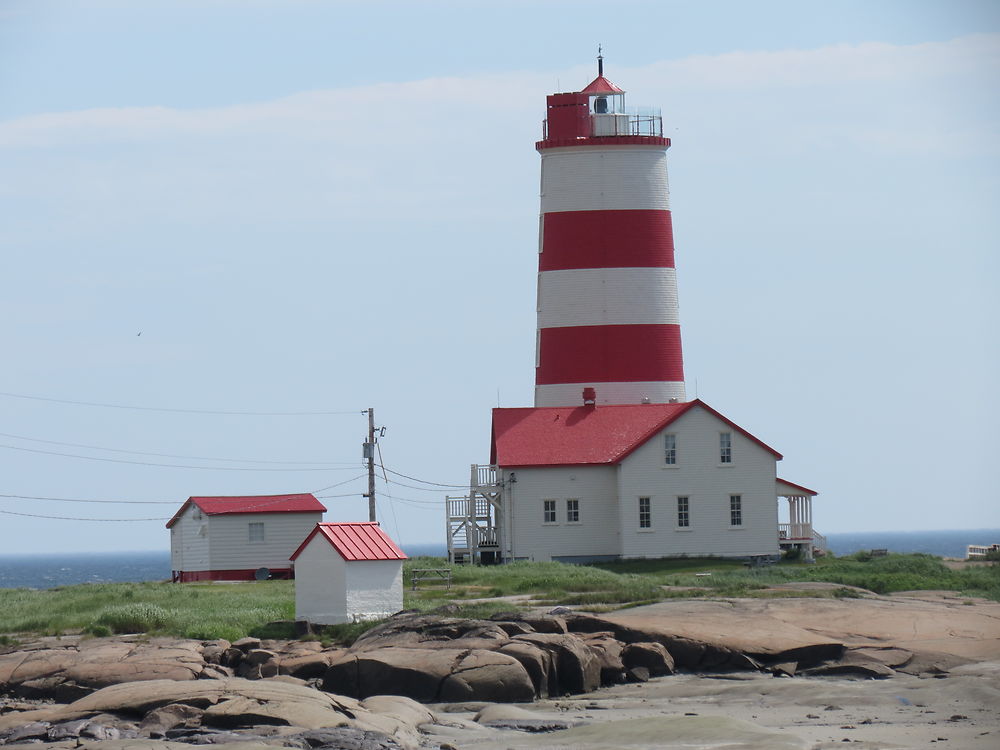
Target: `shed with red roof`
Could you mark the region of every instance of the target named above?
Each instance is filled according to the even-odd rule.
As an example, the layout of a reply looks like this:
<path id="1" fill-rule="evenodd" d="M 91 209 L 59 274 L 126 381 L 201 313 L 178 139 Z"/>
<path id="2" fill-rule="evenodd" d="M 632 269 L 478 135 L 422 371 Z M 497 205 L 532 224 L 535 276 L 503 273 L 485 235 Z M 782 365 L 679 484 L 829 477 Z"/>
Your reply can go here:
<path id="1" fill-rule="evenodd" d="M 350 523 L 318 523 L 290 557 L 295 567 L 296 619 L 318 624 L 333 624 L 385 618 L 401 610 L 403 606 L 402 565 L 407 556 L 375 522 L 354 522 Z"/>
<path id="2" fill-rule="evenodd" d="M 321 520 L 326 509 L 311 493 L 298 493 L 266 496 L 193 496 L 186 500 L 166 525 L 171 534 L 171 556 L 172 580 L 179 582 L 214 580 L 250 580 L 275 577 L 286 578 L 292 575 L 290 557 L 305 536 Z"/>

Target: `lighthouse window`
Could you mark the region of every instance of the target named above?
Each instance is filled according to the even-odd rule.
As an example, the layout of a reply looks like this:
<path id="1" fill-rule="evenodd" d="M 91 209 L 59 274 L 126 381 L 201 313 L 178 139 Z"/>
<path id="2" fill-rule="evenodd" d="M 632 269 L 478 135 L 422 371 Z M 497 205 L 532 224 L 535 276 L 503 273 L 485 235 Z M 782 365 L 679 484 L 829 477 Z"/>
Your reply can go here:
<path id="1" fill-rule="evenodd" d="M 728 464 L 732 463 L 732 436 L 730 432 L 720 433 L 720 463 L 724 464 Z"/>
<path id="2" fill-rule="evenodd" d="M 638 497 L 638 511 L 639 529 L 648 529 L 652 527 L 651 518 L 651 501 L 650 497 Z"/>
<path id="3" fill-rule="evenodd" d="M 550 524 L 556 523 L 556 500 L 543 500 L 543 523 Z"/>
<path id="4" fill-rule="evenodd" d="M 677 461 L 676 442 L 676 434 L 667 434 L 664 436 L 665 458 L 665 465 L 676 465 Z"/>

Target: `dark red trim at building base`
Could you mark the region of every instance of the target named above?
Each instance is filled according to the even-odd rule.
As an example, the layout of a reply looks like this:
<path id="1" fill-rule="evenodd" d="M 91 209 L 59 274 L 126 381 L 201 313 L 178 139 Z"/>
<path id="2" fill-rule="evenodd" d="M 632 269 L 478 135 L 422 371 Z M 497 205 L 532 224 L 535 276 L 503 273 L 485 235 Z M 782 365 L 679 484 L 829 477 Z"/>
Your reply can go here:
<path id="1" fill-rule="evenodd" d="M 236 570 L 176 571 L 172 571 L 172 582 L 177 583 L 205 581 L 256 581 L 256 573 L 258 569 L 254 569 Z M 270 568 L 270 579 L 294 579 L 294 572 L 292 568 L 284 568 L 278 569 Z"/>
<path id="2" fill-rule="evenodd" d="M 536 385 L 572 383 L 655 382 L 684 382 L 680 327 L 673 324 L 645 325 L 618 325 L 545 328 L 540 330 L 540 363 L 536 370 Z"/>
<path id="3" fill-rule="evenodd" d="M 602 136 L 554 138 L 536 142 L 535 146 L 538 151 L 553 148 L 579 146 L 604 146 L 637 145 L 657 146 L 666 149 L 672 144 L 669 138 L 657 136 L 631 135 L 623 135 L 621 136 Z"/>
<path id="4" fill-rule="evenodd" d="M 544 214 L 542 227 L 543 235 L 542 252 L 539 257 L 539 271 L 609 268 L 674 267 L 674 252 L 671 214 L 669 210 L 639 209 L 553 212 Z"/>

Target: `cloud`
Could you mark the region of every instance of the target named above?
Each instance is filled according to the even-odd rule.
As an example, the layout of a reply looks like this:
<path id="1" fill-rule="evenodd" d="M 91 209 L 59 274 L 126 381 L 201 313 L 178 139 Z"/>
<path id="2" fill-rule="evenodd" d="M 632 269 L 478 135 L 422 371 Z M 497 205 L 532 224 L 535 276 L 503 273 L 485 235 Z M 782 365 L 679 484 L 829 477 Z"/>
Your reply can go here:
<path id="1" fill-rule="evenodd" d="M 442 78 L 400 83 L 389 83 L 339 90 L 305 92 L 269 101 L 214 108 L 183 110 L 166 107 L 124 107 L 41 114 L 0 122 L 0 148 L 30 148 L 206 137 L 226 137 L 234 133 L 291 131 L 300 137 L 375 139 L 390 134 L 400 137 L 432 135 L 437 132 L 483 132 L 491 123 L 473 120 L 484 113 L 512 113 L 541 112 L 540 99 L 556 78 L 584 82 L 593 74 L 588 68 L 578 67 L 567 71 Z M 615 77 L 654 102 L 662 90 L 668 102 L 690 93 L 705 95 L 734 92 L 742 96 L 780 92 L 790 96 L 795 89 L 806 89 L 873 85 L 938 86 L 943 81 L 979 88 L 984 95 L 1000 73 L 1000 34 L 978 34 L 949 41 L 906 45 L 875 43 L 830 46 L 817 49 L 729 53 L 712 56 L 701 55 L 616 71 Z"/>

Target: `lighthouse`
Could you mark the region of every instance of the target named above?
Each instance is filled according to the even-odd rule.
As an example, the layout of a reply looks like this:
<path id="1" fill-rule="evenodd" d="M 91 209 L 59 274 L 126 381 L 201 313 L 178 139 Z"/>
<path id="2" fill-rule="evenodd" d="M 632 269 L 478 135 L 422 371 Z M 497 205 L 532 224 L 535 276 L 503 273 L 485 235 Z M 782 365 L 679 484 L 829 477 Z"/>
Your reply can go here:
<path id="1" fill-rule="evenodd" d="M 777 477 L 780 452 L 700 399 L 687 400 L 685 392 L 666 156 L 669 145 L 658 112 L 626 109 L 624 91 L 605 77 L 600 55 L 597 78 L 579 92 L 549 94 L 542 140 L 535 143 L 542 160 L 534 407 L 493 408 L 489 464 L 472 464 L 468 495 L 446 497 L 449 560 L 455 562 L 559 561 L 573 563 L 680 556 L 774 559 L 782 550 L 797 549 L 806 560 L 825 547 L 825 539 L 812 528 L 812 500 L 817 491 Z M 779 499 L 788 501 L 788 523 L 779 523 Z"/>
<path id="2" fill-rule="evenodd" d="M 598 76 L 580 92 L 549 94 L 542 140 L 535 144 L 541 158 L 541 197 L 537 308 L 535 407 L 577 406 L 586 388 L 588 402 L 608 405 L 685 402 L 684 381 L 666 155 L 671 141 L 663 136 L 660 114 L 626 109 L 625 92 L 604 76 L 602 57 L 598 56 Z"/>

